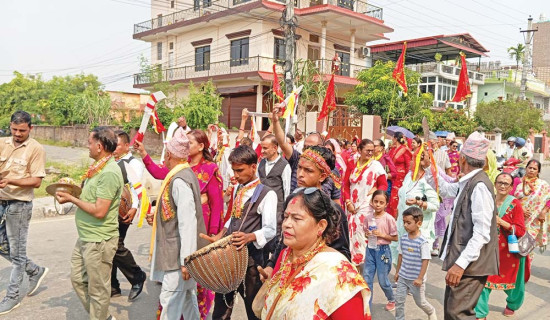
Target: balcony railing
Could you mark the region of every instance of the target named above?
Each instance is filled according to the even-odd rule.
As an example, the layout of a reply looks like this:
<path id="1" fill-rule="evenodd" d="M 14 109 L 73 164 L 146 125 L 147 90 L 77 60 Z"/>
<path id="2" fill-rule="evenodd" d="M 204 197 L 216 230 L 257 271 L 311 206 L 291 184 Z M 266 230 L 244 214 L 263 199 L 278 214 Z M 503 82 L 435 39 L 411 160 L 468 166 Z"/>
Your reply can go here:
<path id="1" fill-rule="evenodd" d="M 236 74 L 261 71 L 271 73 L 273 64 L 275 60 L 274 58 L 256 56 L 247 58 L 214 62 L 204 65 L 191 65 L 155 71 L 136 74 L 134 76 L 134 85 L 144 85 L 163 81 L 190 80 L 198 78 L 207 78 L 215 76 L 224 75 Z M 367 68 L 364 66 L 349 64 L 341 64 L 338 74 L 343 76 L 356 77 L 359 71 Z M 326 74 L 330 73 L 332 62 L 331 60 L 315 60 L 314 64 L 321 74 Z M 278 66 L 278 72 L 282 72 L 282 68 Z"/>
<path id="2" fill-rule="evenodd" d="M 261 0 L 215 0 L 211 1 L 201 1 L 193 6 L 195 7 L 160 16 L 156 18 L 139 23 L 134 25 L 134 34 L 145 32 L 176 23 L 176 22 L 198 18 L 202 16 L 222 11 L 248 3 L 255 1 L 263 1 Z M 305 8 L 319 5 L 328 4 L 340 7 L 378 19 L 383 20 L 383 8 L 362 1 L 354 0 L 295 0 L 295 6 L 298 8 Z M 274 1 L 284 3 L 285 1 L 274 0 Z"/>
<path id="3" fill-rule="evenodd" d="M 443 75 L 447 75 L 454 76 L 458 77 L 460 74 L 461 68 L 454 66 L 445 65 L 440 63 L 423 63 L 425 64 L 411 65 L 406 66 L 416 72 L 423 73 L 437 73 Z M 486 76 L 482 73 L 473 71 L 468 71 L 468 77 L 474 81 L 483 83 Z"/>

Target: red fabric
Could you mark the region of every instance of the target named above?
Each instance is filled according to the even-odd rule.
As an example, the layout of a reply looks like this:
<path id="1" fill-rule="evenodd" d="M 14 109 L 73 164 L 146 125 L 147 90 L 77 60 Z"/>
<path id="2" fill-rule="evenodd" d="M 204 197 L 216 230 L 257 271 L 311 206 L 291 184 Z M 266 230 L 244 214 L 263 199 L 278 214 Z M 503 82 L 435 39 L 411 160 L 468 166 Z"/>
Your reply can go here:
<path id="1" fill-rule="evenodd" d="M 487 282 L 494 284 L 515 284 L 520 263 L 517 255 L 509 253 L 508 249 L 507 238 L 511 233 L 511 231 L 506 230 L 502 227 L 499 227 L 499 243 L 498 241 L 499 251 L 500 269 L 498 275 L 492 275 L 488 277 Z M 524 221 L 524 214 L 520 200 L 514 199 L 512 203 L 513 205 L 513 209 L 508 209 L 506 213 L 501 219 L 511 224 L 515 229 L 515 235 L 519 238 L 524 235 L 526 231 Z"/>
<path id="2" fill-rule="evenodd" d="M 262 159 L 262 155 L 261 152 L 262 148 L 260 143 L 259 142 L 255 150 L 256 153 L 258 158 L 258 162 Z"/>
<path id="3" fill-rule="evenodd" d="M 452 102 L 460 102 L 471 96 L 470 82 L 469 81 L 467 67 L 464 53 L 461 52 L 461 70 L 458 81 L 457 88 L 455 95 L 451 101 Z"/>
<path id="4" fill-rule="evenodd" d="M 333 73 L 329 82 L 321 110 L 318 117 L 317 121 L 321 121 L 323 119 L 328 116 L 331 111 L 335 110 L 336 106 L 335 92 L 334 83 L 334 73 Z"/>
<path id="5" fill-rule="evenodd" d="M 392 187 L 390 201 L 387 211 L 393 216 L 397 219 L 397 208 L 399 200 L 398 191 L 401 187 L 404 179 L 409 170 L 412 159 L 412 155 L 410 151 L 405 146 L 401 145 L 390 149 L 389 154 L 395 166 L 397 174 L 396 174 L 395 178 L 392 178 Z"/>
<path id="6" fill-rule="evenodd" d="M 406 50 L 407 46 L 406 42 L 403 43 L 403 48 L 400 56 L 396 64 L 396 66 L 393 72 L 392 76 L 396 81 L 403 91 L 404 95 L 406 95 L 408 91 L 408 89 L 405 76 L 404 63 Z"/>
<path id="7" fill-rule="evenodd" d="M 364 310 L 363 299 L 360 291 L 354 297 L 349 300 L 332 313 L 327 319 L 330 320 L 365 320 L 371 317 L 366 318 L 363 314 Z"/>
<path id="8" fill-rule="evenodd" d="M 168 168 L 160 165 L 158 165 L 151 159 L 149 155 L 146 156 L 146 157 L 142 159 L 145 166 L 148 172 L 156 179 L 160 180 L 164 180 L 164 179 L 169 172 Z"/>
<path id="9" fill-rule="evenodd" d="M 276 72 L 276 64 L 273 64 L 273 78 L 274 76 L 273 85 L 273 91 L 274 95 L 278 98 L 279 102 L 283 102 L 284 100 L 284 95 L 280 86 L 277 73 Z"/>

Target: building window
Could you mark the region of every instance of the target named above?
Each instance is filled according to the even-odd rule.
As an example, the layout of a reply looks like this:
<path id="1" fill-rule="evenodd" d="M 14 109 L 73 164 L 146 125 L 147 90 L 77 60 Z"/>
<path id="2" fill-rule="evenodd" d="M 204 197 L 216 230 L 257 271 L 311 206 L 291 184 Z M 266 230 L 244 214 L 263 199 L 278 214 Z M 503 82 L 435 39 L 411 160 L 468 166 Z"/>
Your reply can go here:
<path id="1" fill-rule="evenodd" d="M 285 41 L 284 39 L 280 38 L 274 38 L 274 59 L 276 63 L 284 63 L 286 54 Z"/>
<path id="2" fill-rule="evenodd" d="M 319 37 L 318 35 L 310 34 L 309 37 L 309 41 L 315 43 L 319 43 Z"/>
<path id="3" fill-rule="evenodd" d="M 157 60 L 162 60 L 162 42 L 157 42 Z"/>
<path id="4" fill-rule="evenodd" d="M 212 6 L 212 0 L 195 0 L 193 1 L 194 5 L 194 10 L 199 10 L 200 6 L 201 8 L 201 2 L 202 4 L 202 8 L 204 8 Z"/>
<path id="5" fill-rule="evenodd" d="M 169 50 L 173 50 L 174 48 L 174 44 L 175 43 L 171 42 L 169 44 Z"/>
<path id="6" fill-rule="evenodd" d="M 346 76 L 350 76 L 350 54 L 346 52 L 336 51 L 337 54 L 340 59 L 340 67 L 338 73 L 339 75 Z"/>
<path id="7" fill-rule="evenodd" d="M 175 8 L 175 1 L 171 1 L 171 8 Z"/>
<path id="8" fill-rule="evenodd" d="M 339 7 L 346 8 L 350 10 L 353 10 L 354 6 L 354 1 L 352 0 L 338 0 L 337 4 L 338 4 Z"/>
<path id="9" fill-rule="evenodd" d="M 159 14 L 157 15 L 158 27 L 162 27 L 163 25 L 163 18 L 162 14 Z"/>
<path id="10" fill-rule="evenodd" d="M 249 56 L 249 38 L 244 38 L 240 39 L 231 41 L 230 55 L 231 59 L 230 66 L 234 66 L 247 65 Z"/>
<path id="11" fill-rule="evenodd" d="M 210 68 L 210 46 L 205 46 L 201 47 L 195 48 L 195 71 L 200 71 L 209 70 Z"/>

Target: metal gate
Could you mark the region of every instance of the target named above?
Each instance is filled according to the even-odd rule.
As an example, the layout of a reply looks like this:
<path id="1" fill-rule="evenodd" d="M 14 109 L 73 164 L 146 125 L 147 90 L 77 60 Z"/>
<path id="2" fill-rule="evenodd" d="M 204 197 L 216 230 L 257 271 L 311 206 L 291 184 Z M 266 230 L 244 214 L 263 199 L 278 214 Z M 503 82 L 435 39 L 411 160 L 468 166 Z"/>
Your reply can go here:
<path id="1" fill-rule="evenodd" d="M 355 135 L 361 139 L 362 139 L 362 122 L 363 114 L 358 111 L 354 108 L 349 106 L 343 105 L 337 105 L 336 110 L 332 114 L 329 119 L 329 130 L 328 128 L 329 136 L 332 138 L 352 140 Z"/>

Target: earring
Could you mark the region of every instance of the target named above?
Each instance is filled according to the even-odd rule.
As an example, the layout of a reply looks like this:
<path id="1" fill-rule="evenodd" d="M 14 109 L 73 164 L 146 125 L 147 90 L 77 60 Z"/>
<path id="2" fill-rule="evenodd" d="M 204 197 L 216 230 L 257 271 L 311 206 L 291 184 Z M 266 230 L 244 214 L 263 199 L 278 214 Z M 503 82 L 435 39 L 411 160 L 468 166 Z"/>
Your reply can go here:
<path id="1" fill-rule="evenodd" d="M 321 237 L 322 233 L 322 231 L 318 231 L 317 236 L 317 237 Z"/>

